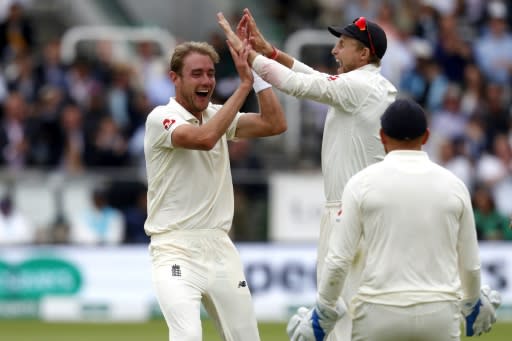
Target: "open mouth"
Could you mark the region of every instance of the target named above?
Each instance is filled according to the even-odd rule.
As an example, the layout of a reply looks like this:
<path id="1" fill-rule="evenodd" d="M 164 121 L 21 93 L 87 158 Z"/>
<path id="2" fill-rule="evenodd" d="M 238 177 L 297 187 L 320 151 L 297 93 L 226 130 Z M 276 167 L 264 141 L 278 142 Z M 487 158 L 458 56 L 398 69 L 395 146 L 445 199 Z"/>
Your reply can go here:
<path id="1" fill-rule="evenodd" d="M 197 96 L 205 98 L 208 97 L 209 91 L 207 90 L 198 90 L 200 91 L 196 91 L 196 94 Z"/>
<path id="2" fill-rule="evenodd" d="M 338 73 L 342 73 L 343 71 L 343 65 L 341 61 L 337 59 L 335 59 L 336 65 L 337 65 L 337 69 Z"/>

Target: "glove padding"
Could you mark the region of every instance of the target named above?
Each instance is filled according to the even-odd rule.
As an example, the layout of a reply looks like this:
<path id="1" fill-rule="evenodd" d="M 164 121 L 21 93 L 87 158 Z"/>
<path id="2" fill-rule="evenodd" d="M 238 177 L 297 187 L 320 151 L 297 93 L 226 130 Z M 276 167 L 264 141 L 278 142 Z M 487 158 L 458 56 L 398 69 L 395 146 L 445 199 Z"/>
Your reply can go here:
<path id="1" fill-rule="evenodd" d="M 323 341 L 333 328 L 338 320 L 342 318 L 346 311 L 346 307 L 342 302 L 337 304 L 336 308 L 329 307 L 317 301 L 316 306 L 310 309 L 304 307 L 300 307 L 295 315 L 292 316 L 289 321 L 287 327 L 287 333 L 291 341 Z"/>
<path id="2" fill-rule="evenodd" d="M 462 300 L 462 313 L 465 319 L 466 328 L 466 336 L 480 335 L 485 332 L 489 332 L 492 326 L 496 321 L 496 310 L 501 304 L 501 297 L 500 293 L 494 290 L 491 290 L 489 286 L 486 285 L 481 288 L 480 298 L 476 300 Z"/>

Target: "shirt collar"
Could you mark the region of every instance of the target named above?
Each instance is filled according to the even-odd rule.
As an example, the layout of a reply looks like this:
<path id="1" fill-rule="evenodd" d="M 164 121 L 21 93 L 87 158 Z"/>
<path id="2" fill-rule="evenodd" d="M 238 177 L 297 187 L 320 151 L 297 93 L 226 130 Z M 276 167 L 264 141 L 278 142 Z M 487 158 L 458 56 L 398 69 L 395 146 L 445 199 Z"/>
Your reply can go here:
<path id="1" fill-rule="evenodd" d="M 172 105 L 172 106 L 177 108 L 178 113 L 184 116 L 185 120 L 189 122 L 195 122 L 199 120 L 187 110 L 180 104 L 176 101 L 175 97 L 171 97 L 169 101 L 168 105 Z M 203 112 L 203 120 L 205 116 L 205 112 Z"/>
<path id="2" fill-rule="evenodd" d="M 375 73 L 380 73 L 381 69 L 381 66 L 378 66 L 372 63 L 359 67 L 358 70 L 363 70 Z"/>
<path id="3" fill-rule="evenodd" d="M 411 160 L 429 160 L 428 154 L 427 153 L 423 151 L 411 150 L 395 150 L 386 154 L 384 160 L 406 160 L 404 159 Z"/>

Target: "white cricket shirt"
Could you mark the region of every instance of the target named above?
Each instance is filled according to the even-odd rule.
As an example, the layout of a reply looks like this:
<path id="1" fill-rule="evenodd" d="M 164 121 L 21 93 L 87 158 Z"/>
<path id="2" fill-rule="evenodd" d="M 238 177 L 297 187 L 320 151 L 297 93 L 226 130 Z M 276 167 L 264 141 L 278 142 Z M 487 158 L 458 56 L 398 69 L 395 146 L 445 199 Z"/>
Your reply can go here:
<path id="1" fill-rule="evenodd" d="M 148 215 L 145 225 L 145 231 L 149 236 L 175 230 L 206 229 L 220 229 L 228 231 L 231 226 L 234 209 L 233 191 L 227 141 L 235 138 L 236 126 L 242 113 L 238 113 L 226 133 L 210 151 L 195 150 L 173 147 L 171 136 L 176 127 L 185 124 L 200 125 L 199 121 L 172 98 L 167 105 L 156 107 L 147 117 L 145 129 L 144 148 L 148 181 Z M 202 119 L 205 124 L 222 106 L 211 104 L 203 113 Z"/>
<path id="2" fill-rule="evenodd" d="M 258 56 L 254 59 L 252 67 L 264 79 L 280 90 L 295 97 L 313 100 L 330 106 L 326 119 L 324 127 L 321 156 L 322 160 L 322 171 L 324 179 L 324 191 L 327 202 L 341 201 L 344 187 L 351 176 L 367 166 L 383 159 L 384 155 L 384 150 L 379 138 L 380 122 L 380 117 L 388 106 L 394 101 L 397 93 L 396 88 L 380 74 L 380 67 L 370 64 L 350 72 L 337 75 L 329 75 L 321 73 L 296 60 L 291 70 L 274 61 L 262 56 Z"/>
<path id="3" fill-rule="evenodd" d="M 449 171 L 430 161 L 425 151 L 391 151 L 383 161 L 367 167 L 349 180 L 342 199 L 342 210 L 333 229 L 331 242 L 319 288 L 319 297 L 333 305 L 338 297 L 337 291 L 342 285 L 361 237 L 362 246 L 368 253 L 357 297 L 361 300 L 381 304 L 402 305 L 447 300 L 456 300 L 460 297 L 461 283 L 464 297 L 478 297 L 480 288 L 480 259 L 473 213 L 469 192 L 464 183 Z"/>

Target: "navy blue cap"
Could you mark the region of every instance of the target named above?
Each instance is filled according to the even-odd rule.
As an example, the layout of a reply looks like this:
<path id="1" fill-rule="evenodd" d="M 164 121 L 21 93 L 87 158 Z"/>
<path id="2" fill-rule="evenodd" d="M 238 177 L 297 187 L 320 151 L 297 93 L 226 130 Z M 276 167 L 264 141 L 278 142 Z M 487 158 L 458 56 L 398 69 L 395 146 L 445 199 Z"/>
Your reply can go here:
<path id="1" fill-rule="evenodd" d="M 399 140 L 411 140 L 421 136 L 427 131 L 427 120 L 426 115 L 422 107 L 414 101 L 410 99 L 398 99 L 388 106 L 381 118 L 381 126 L 384 133 L 390 137 Z"/>
<path id="2" fill-rule="evenodd" d="M 361 42 L 373 52 L 378 58 L 382 59 L 387 49 L 387 38 L 383 29 L 375 23 L 365 19 L 363 16 L 354 20 L 354 22 L 346 26 L 329 26 L 328 29 L 330 33 L 337 37 L 342 35 L 353 38 Z"/>

